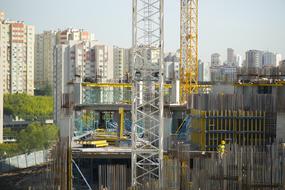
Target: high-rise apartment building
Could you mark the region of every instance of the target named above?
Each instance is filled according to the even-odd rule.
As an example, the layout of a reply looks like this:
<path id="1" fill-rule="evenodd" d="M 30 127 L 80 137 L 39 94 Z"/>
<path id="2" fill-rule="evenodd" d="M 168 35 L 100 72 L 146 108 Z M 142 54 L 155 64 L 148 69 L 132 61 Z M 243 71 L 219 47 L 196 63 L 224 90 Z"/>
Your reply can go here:
<path id="1" fill-rule="evenodd" d="M 180 68 L 179 59 L 179 54 L 178 52 L 168 53 L 168 54 L 164 59 L 164 72 L 165 82 L 167 83 L 171 83 L 172 85 L 171 92 L 170 92 L 172 95 L 169 99 L 165 99 L 166 102 L 171 103 L 175 103 L 173 104 L 179 103 L 179 92 L 180 94 L 179 88 L 180 84 L 179 82 L 180 76 L 179 72 Z"/>
<path id="2" fill-rule="evenodd" d="M 246 67 L 249 68 L 261 68 L 262 66 L 262 62 L 263 52 L 259 50 L 250 50 L 246 52 Z"/>
<path id="3" fill-rule="evenodd" d="M 126 74 L 126 78 L 125 79 L 129 81 L 131 76 L 132 68 L 132 64 L 133 66 L 132 61 L 133 61 L 132 58 L 132 48 L 128 48 L 124 50 L 125 52 L 125 62 L 126 66 L 124 66 L 124 73 Z"/>
<path id="4" fill-rule="evenodd" d="M 108 46 L 103 44 L 97 44 L 94 46 L 95 52 L 95 68 L 96 78 L 97 78 L 99 82 L 109 82 L 113 81 L 114 77 L 113 51 L 113 47 Z"/>
<path id="5" fill-rule="evenodd" d="M 5 20 L 5 12 L 4 12 L 0 10 L 0 20 L 1 22 Z"/>
<path id="6" fill-rule="evenodd" d="M 262 67 L 273 66 L 277 66 L 276 62 L 277 60 L 276 54 L 271 52 L 265 52 L 263 53 L 262 62 Z"/>
<path id="7" fill-rule="evenodd" d="M 114 80 L 117 81 L 122 80 L 124 77 L 124 50 L 123 48 L 115 47 L 114 46 L 113 52 L 114 68 Z"/>
<path id="8" fill-rule="evenodd" d="M 69 41 L 89 41 L 94 40 L 94 34 L 84 30 L 80 29 L 75 29 L 69 28 L 62 31 L 45 31 L 42 33 L 36 35 L 35 47 L 35 85 L 36 89 L 41 90 L 47 87 L 52 87 L 53 75 L 53 54 L 54 48 L 56 44 L 68 44 Z"/>
<path id="9" fill-rule="evenodd" d="M 91 33 L 82 29 L 77 29 L 69 28 L 67 29 L 62 31 L 58 31 L 56 35 L 57 40 L 57 44 L 67 44 L 69 40 L 70 41 L 91 41 L 95 40 L 94 36 L 95 35 Z"/>
<path id="10" fill-rule="evenodd" d="M 224 66 L 210 67 L 210 71 L 211 81 L 214 82 L 229 82 L 231 83 L 236 81 L 237 79 L 237 68 L 236 66 L 222 65 Z"/>
<path id="11" fill-rule="evenodd" d="M 242 57 L 241 55 L 236 55 L 236 66 L 238 67 L 242 67 L 243 66 L 243 62 Z"/>
<path id="12" fill-rule="evenodd" d="M 204 61 L 203 63 L 200 59 L 198 62 L 199 65 L 198 70 L 198 81 L 200 82 L 204 81 Z"/>
<path id="13" fill-rule="evenodd" d="M 262 66 L 263 52 L 258 50 L 250 50 L 246 52 L 245 65 L 246 72 L 249 74 L 258 74 L 260 69 L 262 68 Z"/>
<path id="14" fill-rule="evenodd" d="M 0 80 L 0 144 L 3 143 L 3 84 L 2 82 L 4 81 Z M 4 75 L 3 74 L 2 59 L 2 51 L 1 51 L 2 49 L 0 45 L 0 76 Z M 0 13 L 0 20 L 1 18 L 1 11 Z"/>
<path id="15" fill-rule="evenodd" d="M 277 53 L 276 56 L 276 66 L 279 66 L 279 64 L 282 60 L 282 54 Z"/>
<path id="16" fill-rule="evenodd" d="M 40 34 L 36 34 L 35 43 L 35 87 L 37 90 L 41 90 L 47 87 L 52 88 L 53 80 L 53 49 L 56 44 L 56 32 L 54 31 L 46 31 Z"/>
<path id="17" fill-rule="evenodd" d="M 61 119 L 62 114 L 61 109 L 64 104 L 64 98 L 69 97 L 68 99 L 72 99 L 74 93 L 73 86 L 69 83 L 80 82 L 109 82 L 113 81 L 114 77 L 113 47 L 107 46 L 94 41 L 69 41 L 68 44 L 58 44 L 54 49 L 54 67 L 53 71 L 54 75 L 54 84 L 53 88 L 54 100 L 54 120 L 57 124 Z M 100 96 L 102 100 L 106 101 L 113 98 L 113 97 L 107 95 L 104 91 L 100 91 Z"/>
<path id="18" fill-rule="evenodd" d="M 211 55 L 211 66 L 220 66 L 221 64 L 221 55 L 217 53 L 215 53 Z"/>
<path id="19" fill-rule="evenodd" d="M 113 49 L 113 54 L 114 76 L 114 80 L 118 82 L 119 81 L 128 80 L 128 79 L 130 75 L 130 63 L 131 59 L 130 55 L 130 51 L 129 49 L 121 48 L 114 46 Z"/>
<path id="20" fill-rule="evenodd" d="M 3 143 L 3 113 L 4 115 L 3 110 L 3 81 L 0 77 L 0 144 Z M 1 44 L 0 45 L 0 76 L 3 76 L 4 75 L 3 70 L 4 65 L 3 67 L 2 57 L 2 48 L 3 48 Z M 5 13 L 1 11 L 0 12 L 0 26 L 2 22 L 5 18 Z M 0 37 L 1 37 L 1 33 L 0 33 Z M 1 40 L 0 38 L 0 43 L 1 41 Z M 1 29 L 0 31 L 1 32 Z"/>
<path id="21" fill-rule="evenodd" d="M 5 93 L 26 93 L 32 95 L 34 94 L 34 38 L 35 30 L 34 26 L 24 24 L 23 22 L 15 21 L 5 20 L 4 13 L 0 11 L 0 40 L 2 55 L 1 53 L 3 72 L 2 78 L 3 84 L 3 89 Z"/>
<path id="22" fill-rule="evenodd" d="M 227 60 L 222 66 L 221 62 L 221 58 L 220 54 L 216 53 L 212 54 L 211 57 L 210 76 L 210 81 L 215 82 L 233 82 L 236 80 L 237 72 L 237 68 L 236 55 L 234 54 L 234 50 L 230 48 L 228 48 L 227 51 Z"/>
<path id="23" fill-rule="evenodd" d="M 281 75 L 285 75 L 285 60 L 283 60 L 279 62 L 279 72 Z"/>
<path id="24" fill-rule="evenodd" d="M 223 80 L 222 78 L 222 74 L 221 69 L 222 66 L 217 66 L 213 67 L 210 67 L 210 81 L 215 82 L 219 82 Z"/>
<path id="25" fill-rule="evenodd" d="M 165 68 L 164 74 L 165 72 L 165 80 L 168 81 L 174 81 L 179 79 L 179 58 L 177 54 L 175 53 L 170 53 L 164 58 Z"/>
<path id="26" fill-rule="evenodd" d="M 236 56 L 234 52 L 234 49 L 230 48 L 228 48 L 227 51 L 227 65 L 232 66 L 236 66 Z"/>

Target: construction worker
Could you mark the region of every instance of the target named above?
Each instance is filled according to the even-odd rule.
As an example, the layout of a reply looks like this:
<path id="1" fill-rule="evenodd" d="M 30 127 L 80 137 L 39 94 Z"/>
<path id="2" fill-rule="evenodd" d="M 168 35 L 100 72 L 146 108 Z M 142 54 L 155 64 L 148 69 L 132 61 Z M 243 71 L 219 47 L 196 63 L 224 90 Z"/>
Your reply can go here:
<path id="1" fill-rule="evenodd" d="M 220 145 L 218 147 L 218 151 L 220 158 L 222 158 L 225 152 L 225 146 L 226 142 L 223 140 L 222 140 Z"/>

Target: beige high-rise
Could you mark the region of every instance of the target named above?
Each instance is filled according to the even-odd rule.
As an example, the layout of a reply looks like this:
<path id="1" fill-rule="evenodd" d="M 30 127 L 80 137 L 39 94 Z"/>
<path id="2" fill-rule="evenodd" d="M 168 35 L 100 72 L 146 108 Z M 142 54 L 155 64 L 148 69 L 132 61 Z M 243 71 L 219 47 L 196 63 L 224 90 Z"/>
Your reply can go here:
<path id="1" fill-rule="evenodd" d="M 26 93 L 30 95 L 34 95 L 34 38 L 35 30 L 34 26 L 24 24 L 23 22 L 15 21 L 5 20 L 4 13 L 0 11 L 0 34 L 1 54 L 2 71 L 4 73 L 1 75 L 3 83 L 3 87 L 4 93 Z"/>

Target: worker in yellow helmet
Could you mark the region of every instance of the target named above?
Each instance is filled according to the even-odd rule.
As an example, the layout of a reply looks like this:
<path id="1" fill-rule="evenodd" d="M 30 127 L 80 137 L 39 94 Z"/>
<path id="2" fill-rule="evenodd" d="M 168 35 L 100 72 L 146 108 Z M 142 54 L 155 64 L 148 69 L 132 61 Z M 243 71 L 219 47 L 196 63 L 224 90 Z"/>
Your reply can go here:
<path id="1" fill-rule="evenodd" d="M 220 158 L 222 158 L 225 152 L 225 146 L 226 142 L 223 140 L 222 140 L 220 145 L 218 147 L 218 151 Z"/>

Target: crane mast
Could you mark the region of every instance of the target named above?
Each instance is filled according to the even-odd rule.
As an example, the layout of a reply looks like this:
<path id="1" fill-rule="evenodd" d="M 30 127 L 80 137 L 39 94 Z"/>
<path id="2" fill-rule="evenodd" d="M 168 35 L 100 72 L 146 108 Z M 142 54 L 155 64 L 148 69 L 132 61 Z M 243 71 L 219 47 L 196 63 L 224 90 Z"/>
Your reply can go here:
<path id="1" fill-rule="evenodd" d="M 163 16 L 164 0 L 133 0 L 133 21 L 132 25 L 133 31 L 132 49 L 133 53 L 132 84 L 132 185 L 139 187 L 154 182 L 154 181 L 158 182 L 161 190 L 163 185 L 162 177 L 163 155 L 163 129 L 164 79 L 164 68 L 163 59 L 164 55 L 163 51 L 164 47 L 164 37 Z"/>
<path id="2" fill-rule="evenodd" d="M 187 98 L 189 94 L 198 93 L 198 87 L 199 89 L 198 82 L 198 0 L 181 0 L 180 21 L 180 80 L 180 104 L 183 104 L 187 102 Z"/>

